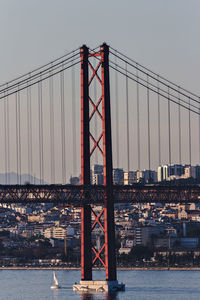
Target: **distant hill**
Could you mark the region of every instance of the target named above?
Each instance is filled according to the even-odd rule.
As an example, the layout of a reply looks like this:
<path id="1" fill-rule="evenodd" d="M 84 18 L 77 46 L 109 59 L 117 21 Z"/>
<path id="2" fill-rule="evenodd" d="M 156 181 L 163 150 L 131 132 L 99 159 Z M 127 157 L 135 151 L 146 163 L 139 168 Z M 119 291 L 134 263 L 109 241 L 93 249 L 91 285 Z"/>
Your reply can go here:
<path id="1" fill-rule="evenodd" d="M 9 183 L 12 184 L 17 184 L 17 173 L 13 172 L 9 173 L 0 173 L 0 184 L 6 184 L 6 175 L 7 177 L 7 184 L 8 182 L 8 177 L 9 179 Z M 25 184 L 29 183 L 34 184 L 40 184 L 40 180 L 38 178 L 28 174 L 21 174 L 23 175 L 19 176 L 19 181 L 21 176 L 21 184 Z M 48 183 L 42 180 L 41 184 L 46 184 Z"/>

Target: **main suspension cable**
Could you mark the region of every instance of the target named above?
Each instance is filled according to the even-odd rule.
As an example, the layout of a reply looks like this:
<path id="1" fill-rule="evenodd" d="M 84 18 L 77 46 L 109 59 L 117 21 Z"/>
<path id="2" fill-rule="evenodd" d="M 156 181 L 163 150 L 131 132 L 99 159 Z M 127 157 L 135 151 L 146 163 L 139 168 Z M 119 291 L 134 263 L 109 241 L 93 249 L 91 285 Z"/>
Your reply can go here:
<path id="1" fill-rule="evenodd" d="M 167 83 L 160 81 L 160 83 L 166 86 L 167 88 L 169 84 L 170 84 L 176 87 L 176 89 L 172 87 L 169 87 L 173 90 L 177 92 L 177 89 L 181 90 L 197 98 L 198 98 L 198 100 L 191 97 L 191 100 L 198 102 L 199 102 L 199 96 L 194 93 L 191 92 L 184 88 L 183 88 L 169 80 L 158 74 L 152 71 L 148 68 L 147 68 L 140 64 L 135 61 L 117 50 L 111 47 L 110 48 L 115 52 L 110 51 L 111 54 L 115 56 L 117 55 L 118 56 L 116 53 L 117 53 L 125 58 L 118 57 L 120 59 L 123 61 L 125 60 L 124 58 L 128 59 L 130 61 L 134 63 L 134 65 L 127 61 L 128 64 L 135 68 L 135 66 L 140 67 L 150 73 L 152 73 L 148 75 L 153 79 L 155 79 L 157 82 L 157 78 L 159 75 L 159 78 L 167 82 Z M 139 71 L 147 75 L 144 71 L 138 68 Z M 188 97 L 188 95 L 186 95 L 182 92 L 179 93 L 182 94 L 182 95 Z M 154 76 L 150 75 L 153 74 Z"/>
<path id="2" fill-rule="evenodd" d="M 65 58 L 68 56 L 72 54 L 75 55 L 79 55 L 80 48 L 78 48 L 58 58 L 51 61 L 50 62 L 43 65 L 30 71 L 29 72 L 19 76 L 5 83 L 0 85 L 0 91 L 3 86 L 6 86 L 6 90 L 9 85 L 10 84 L 16 81 L 18 81 L 23 78 L 28 76 L 30 80 L 30 74 L 34 73 L 38 71 L 41 71 L 37 73 L 38 74 L 39 74 L 45 70 L 42 71 L 41 70 L 47 67 L 50 67 L 47 69 L 51 69 L 51 68 L 56 62 L 56 65 L 62 64 L 63 61 L 66 61 L 71 58 Z M 57 63 L 59 60 L 63 60 L 61 62 Z M 18 82 L 14 85 L 17 85 L 21 82 Z M 76 53 L 74 52 L 79 51 Z"/>
<path id="3" fill-rule="evenodd" d="M 137 84 L 137 82 L 142 86 L 146 88 L 147 88 L 147 85 L 139 81 L 140 80 L 142 79 L 139 76 L 138 79 L 133 78 L 129 75 L 127 75 L 128 78 L 136 82 Z M 180 105 L 184 108 L 188 110 L 189 109 L 188 106 L 186 106 L 185 105 L 181 103 L 181 104 L 173 99 L 170 98 L 170 102 L 172 102 L 176 104 Z M 111 68 L 116 71 L 125 76 L 126 76 L 125 72 L 123 72 L 120 70 L 115 68 L 114 66 L 110 65 L 110 69 Z M 159 90 L 159 95 L 168 100 L 168 95 L 166 95 L 162 93 Z M 158 94 L 157 88 L 156 86 L 156 90 L 149 86 L 149 90 L 157 94 Z M 195 113 L 195 114 L 199 115 L 199 110 L 198 112 L 190 108 L 190 111 Z M 187 105 L 188 105 L 188 103 L 186 103 Z M 196 107 L 195 107 L 196 109 L 198 108 Z"/>
<path id="4" fill-rule="evenodd" d="M 57 71 L 57 69 L 53 69 L 51 75 L 47 72 L 45 73 L 46 77 L 45 75 L 44 77 L 44 73 L 40 74 L 36 79 L 36 81 L 32 82 L 28 85 L 28 87 L 30 87 L 37 84 L 42 80 L 43 81 L 49 78 L 58 74 L 63 71 L 68 69 L 80 63 L 80 58 L 79 60 L 73 63 L 71 62 L 73 61 L 69 62 L 72 63 L 69 65 L 63 64 L 66 66 Z M 21 87 L 19 89 L 12 91 L 8 92 L 8 96 L 15 94 L 17 91 L 21 91 L 27 88 L 27 82 L 26 80 Z M 2 95 L 1 97 L 0 95 L 0 99 L 3 99 L 4 97 L 4 95 Z M 41 74 L 42 76 L 43 74 L 42 79 L 41 78 Z"/>
<path id="5" fill-rule="evenodd" d="M 125 76 L 126 76 L 130 77 L 128 76 L 130 75 L 135 77 L 136 80 L 138 76 L 139 80 L 140 78 L 140 83 L 141 81 L 144 82 L 146 85 L 146 86 L 141 83 L 139 84 L 141 84 L 146 87 L 147 86 L 147 81 L 144 79 L 129 71 L 127 71 L 127 72 L 129 75 L 126 74 L 126 71 L 122 66 L 117 65 L 118 71 L 119 72 Z M 166 91 L 161 88 L 159 88 L 159 92 L 160 91 L 163 93 L 165 93 L 167 99 L 168 94 L 168 91 Z M 156 85 L 151 83 L 150 81 L 148 84 L 149 86 L 150 84 L 151 88 L 153 88 L 157 90 L 157 86 Z M 171 97 L 175 98 L 174 102 L 175 101 L 179 100 L 179 98 L 173 94 L 170 94 Z M 189 105 L 191 106 L 195 109 L 198 109 L 199 105 L 197 106 L 193 104 Z M 182 99 L 181 100 L 182 102 L 188 106 L 188 102 Z M 114 67 L 110 65 L 111 68 L 114 68 L 115 67 L 115 63 L 111 61 L 109 62 L 114 65 Z M 118 69 L 120 68 L 123 72 L 122 72 Z M 189 99 L 189 95 L 187 98 Z M 133 77 L 132 79 L 134 80 Z"/>

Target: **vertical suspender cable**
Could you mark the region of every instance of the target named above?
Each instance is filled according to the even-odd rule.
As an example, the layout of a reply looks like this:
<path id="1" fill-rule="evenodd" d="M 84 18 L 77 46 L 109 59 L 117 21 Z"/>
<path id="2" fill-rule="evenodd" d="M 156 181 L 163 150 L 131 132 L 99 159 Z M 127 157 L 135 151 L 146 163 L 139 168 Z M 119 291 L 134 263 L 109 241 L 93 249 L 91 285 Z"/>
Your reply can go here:
<path id="1" fill-rule="evenodd" d="M 28 173 L 29 183 L 31 183 L 31 179 L 30 164 L 30 100 L 29 89 L 28 84 L 29 86 L 29 81 L 27 81 L 27 128 L 28 128 L 27 132 L 28 148 Z"/>
<path id="2" fill-rule="evenodd" d="M 119 166 L 119 109 L 118 105 L 119 107 L 118 94 L 118 73 L 116 70 L 115 75 L 115 88 L 116 104 L 116 146 L 117 162 L 117 169 Z M 115 67 L 117 71 L 117 58 L 115 55 Z M 117 54 L 117 51 L 116 52 Z"/>
<path id="3" fill-rule="evenodd" d="M 158 76 L 158 83 L 157 81 L 158 87 L 157 85 L 158 89 L 158 158 L 159 166 L 161 166 L 161 134 L 160 119 L 160 98 L 159 91 L 160 93 L 159 82 L 159 74 Z"/>
<path id="4" fill-rule="evenodd" d="M 170 105 L 170 96 L 169 85 L 168 87 L 168 130 L 169 146 L 169 164 L 171 168 L 171 120 Z M 171 175 L 170 172 L 169 175 Z"/>
<path id="5" fill-rule="evenodd" d="M 74 67 L 73 65 L 71 71 L 72 93 L 72 134 L 73 144 L 72 142 L 73 148 L 73 175 L 76 176 L 77 170 L 77 159 L 76 142 L 76 105 L 75 88 L 75 72 Z"/>
<path id="6" fill-rule="evenodd" d="M 150 140 L 150 116 L 149 101 L 149 88 L 148 83 L 149 85 L 149 78 L 147 74 L 147 115 L 148 129 L 147 127 L 148 131 L 148 161 L 149 177 L 149 182 L 151 182 L 151 176 L 150 172 L 151 168 L 151 155 Z"/>
<path id="7" fill-rule="evenodd" d="M 40 185 L 42 180 L 41 169 L 41 117 L 40 102 L 40 82 L 38 82 L 38 117 L 39 125 L 38 123 L 39 131 L 39 165 L 40 181 Z"/>
<path id="8" fill-rule="evenodd" d="M 181 143 L 181 112 L 180 97 L 180 93 L 178 92 L 179 103 L 178 108 L 178 112 L 179 128 L 179 163 L 181 166 L 182 162 L 182 158 Z"/>
<path id="9" fill-rule="evenodd" d="M 50 105 L 50 148 L 51 166 L 51 183 L 54 184 L 55 184 L 55 155 L 54 138 L 54 89 L 53 80 L 53 76 L 51 76 L 49 80 L 49 87 Z M 50 75 L 52 72 L 52 70 L 50 70 Z"/>
<path id="10" fill-rule="evenodd" d="M 200 162 L 200 106 L 199 108 L 199 164 Z M 200 96 L 199 98 L 199 106 L 200 104 Z"/>
<path id="11" fill-rule="evenodd" d="M 43 119 L 42 102 L 42 78 L 40 78 L 40 82 L 38 84 L 38 105 L 39 123 L 39 159 L 40 177 L 40 183 L 41 185 L 44 179 L 44 170 L 43 153 Z"/>
<path id="12" fill-rule="evenodd" d="M 42 77 L 41 79 L 41 84 L 40 82 L 41 88 L 41 103 L 40 101 L 41 105 L 41 143 L 42 159 L 41 164 L 42 162 L 42 179 L 44 182 L 44 153 L 43 146 L 44 148 L 43 139 L 43 104 L 42 89 Z"/>
<path id="13" fill-rule="evenodd" d="M 9 118 L 10 120 L 9 115 L 9 98 L 7 95 L 6 99 L 6 103 L 7 117 L 7 156 L 8 162 L 7 166 L 8 170 L 8 184 L 10 184 L 10 129 Z"/>
<path id="14" fill-rule="evenodd" d="M 188 105 L 189 109 L 188 111 L 189 115 L 189 161 L 190 167 L 192 162 L 191 159 L 192 161 L 191 154 L 191 118 L 190 103 L 190 96 L 189 99 Z"/>
<path id="15" fill-rule="evenodd" d="M 66 170 L 65 153 L 65 122 L 64 115 L 65 117 L 64 100 L 64 73 L 65 72 L 61 71 L 60 76 L 60 81 L 61 99 L 61 136 L 62 156 L 62 183 L 65 184 L 66 182 Z"/>
<path id="16" fill-rule="evenodd" d="M 8 177 L 7 179 L 8 174 L 7 163 L 7 121 L 6 106 L 6 100 L 7 102 L 6 96 L 4 91 L 4 100 L 3 98 L 4 102 L 4 142 L 5 158 L 5 182 L 7 185 L 8 181 Z"/>
<path id="17" fill-rule="evenodd" d="M 30 108 L 29 114 L 30 128 L 30 169 L 31 179 L 33 175 L 33 155 L 32 140 L 32 102 L 31 87 L 29 87 L 29 97 L 30 95 L 29 99 L 30 103 L 29 109 Z"/>
<path id="18" fill-rule="evenodd" d="M 19 148 L 18 143 L 19 145 L 18 130 L 18 92 L 16 92 L 15 95 L 15 105 L 16 121 L 16 158 L 17 174 L 17 184 L 19 184 L 19 158 L 18 160 L 19 154 Z"/>
<path id="19" fill-rule="evenodd" d="M 27 87 L 27 110 L 28 128 L 28 166 L 29 182 L 32 183 L 31 181 L 32 177 L 33 164 L 32 151 L 32 111 L 31 87 Z M 29 84 L 29 80 L 28 79 L 27 85 Z M 31 74 L 30 75 L 31 77 Z"/>
<path id="20" fill-rule="evenodd" d="M 18 133 L 19 141 L 19 145 L 18 143 L 19 147 L 19 182 L 21 185 L 21 174 L 22 176 L 21 171 L 22 167 L 21 166 L 21 104 L 20 95 L 20 91 L 18 91 L 18 117 L 19 115 L 18 121 L 18 125 L 19 135 Z"/>
<path id="21" fill-rule="evenodd" d="M 137 71 L 136 73 L 137 79 L 137 144 L 138 148 L 137 146 L 138 154 L 138 170 L 140 170 L 140 113 L 139 98 L 139 82 L 138 71 L 138 67 L 136 63 L 136 67 Z"/>
<path id="22" fill-rule="evenodd" d="M 129 105 L 128 90 L 128 84 L 127 69 L 127 62 L 125 68 L 126 66 L 126 113 L 127 125 L 127 129 L 126 127 L 127 131 L 127 169 L 129 173 L 130 170 L 130 163 L 129 148 Z"/>

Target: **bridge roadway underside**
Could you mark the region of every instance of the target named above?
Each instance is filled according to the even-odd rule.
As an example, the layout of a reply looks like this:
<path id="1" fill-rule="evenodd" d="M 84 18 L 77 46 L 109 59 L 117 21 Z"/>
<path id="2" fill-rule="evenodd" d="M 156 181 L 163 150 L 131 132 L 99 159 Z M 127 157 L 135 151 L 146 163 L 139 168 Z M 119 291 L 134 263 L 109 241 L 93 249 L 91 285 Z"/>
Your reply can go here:
<path id="1" fill-rule="evenodd" d="M 0 203 L 21 203 L 25 204 L 32 203 L 51 203 L 64 204 L 67 206 L 73 206 L 78 207 L 84 204 L 100 205 L 104 203 L 105 186 L 98 186 L 90 185 L 92 186 L 70 185 L 0 185 Z M 200 185 L 159 185 L 146 185 L 136 184 L 129 186 L 113 186 L 113 195 L 115 204 L 126 203 L 143 203 L 147 202 L 156 203 L 193 203 L 200 202 Z"/>

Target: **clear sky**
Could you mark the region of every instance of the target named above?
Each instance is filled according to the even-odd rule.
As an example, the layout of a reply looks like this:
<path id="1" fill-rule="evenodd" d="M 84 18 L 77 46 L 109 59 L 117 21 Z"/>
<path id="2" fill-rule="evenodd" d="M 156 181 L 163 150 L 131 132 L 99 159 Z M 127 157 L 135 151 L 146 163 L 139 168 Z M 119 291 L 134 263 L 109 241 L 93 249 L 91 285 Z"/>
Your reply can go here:
<path id="1" fill-rule="evenodd" d="M 200 0 L 194 0 L 111 0 L 105 0 L 99 1 L 91 0 L 0 0 L 0 35 L 1 39 L 0 60 L 0 83 L 3 83 L 19 75 L 29 71 L 86 43 L 89 47 L 95 47 L 104 41 L 121 51 L 140 63 L 180 85 L 200 95 L 200 88 L 199 84 L 200 74 Z"/>

